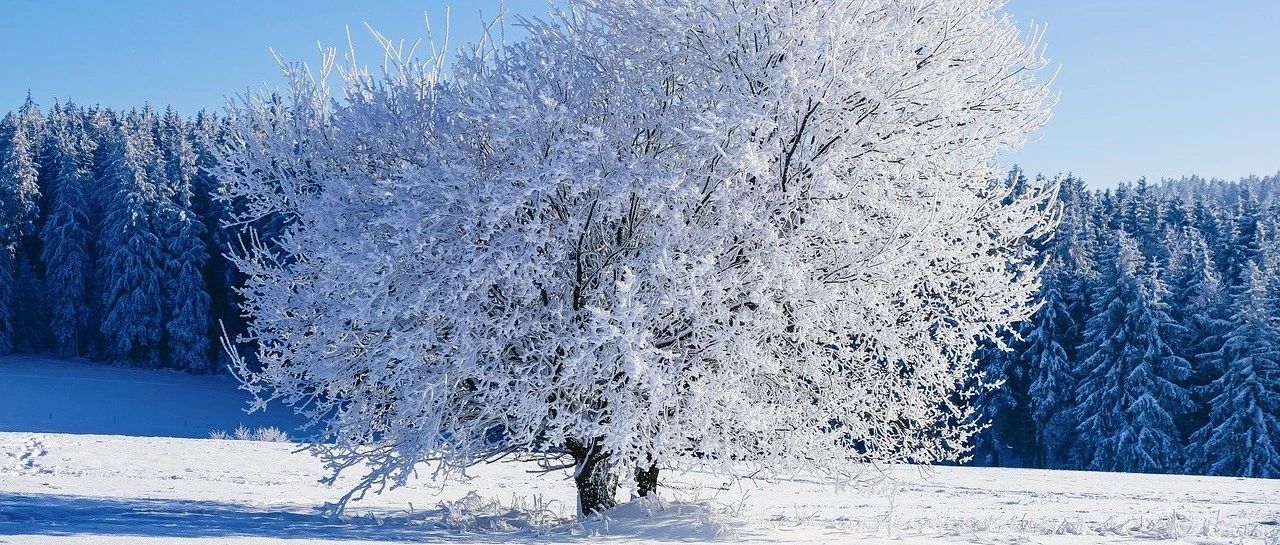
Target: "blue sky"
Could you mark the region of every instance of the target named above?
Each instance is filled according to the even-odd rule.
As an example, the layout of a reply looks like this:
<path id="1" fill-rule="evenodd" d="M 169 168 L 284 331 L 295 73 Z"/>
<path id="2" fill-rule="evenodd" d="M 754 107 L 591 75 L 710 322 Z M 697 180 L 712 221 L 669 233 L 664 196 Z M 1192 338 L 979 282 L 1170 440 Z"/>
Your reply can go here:
<path id="1" fill-rule="evenodd" d="M 1062 67 L 1056 85 L 1062 99 L 1053 119 L 1035 142 L 1005 158 L 1036 172 L 1072 171 L 1099 187 L 1144 176 L 1154 179 L 1194 173 L 1225 178 L 1280 172 L 1280 31 L 1280 2 L 1266 0 L 1011 0 L 1007 7 L 1024 26 L 1032 20 L 1048 23 L 1049 56 Z M 269 47 L 291 59 L 315 60 L 317 42 L 343 46 L 348 24 L 367 62 L 378 58 L 363 29 L 365 21 L 389 36 L 414 39 L 424 34 L 423 13 L 429 14 L 434 24 L 444 24 L 445 5 L 452 5 L 452 43 L 475 40 L 482 11 L 490 16 L 498 11 L 499 1 L 379 0 L 367 2 L 348 0 L 220 0 L 216 2 L 11 0 L 0 5 L 0 110 L 18 106 L 29 89 L 44 106 L 56 98 L 125 107 L 143 103 L 170 104 L 184 112 L 221 107 L 226 96 L 279 82 Z M 546 0 L 506 0 L 509 11 L 533 15 L 545 11 Z"/>

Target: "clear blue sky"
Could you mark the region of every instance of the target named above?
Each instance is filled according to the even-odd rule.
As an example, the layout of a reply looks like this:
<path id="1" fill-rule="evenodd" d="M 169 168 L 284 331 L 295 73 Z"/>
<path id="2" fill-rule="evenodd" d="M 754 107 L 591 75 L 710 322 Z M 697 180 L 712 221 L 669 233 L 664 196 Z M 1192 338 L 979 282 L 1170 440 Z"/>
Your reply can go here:
<path id="1" fill-rule="evenodd" d="M 1007 158 L 1033 171 L 1074 171 L 1098 187 L 1143 176 L 1155 179 L 1192 173 L 1227 178 L 1280 171 L 1280 2 L 1269 0 L 1012 0 L 1007 7 L 1023 25 L 1032 20 L 1048 23 L 1049 56 L 1062 67 L 1056 87 L 1063 97 L 1054 117 L 1036 142 Z M 344 25 L 350 25 L 366 62 L 378 59 L 361 25 L 365 21 L 389 36 L 413 39 L 423 35 L 423 12 L 442 25 L 446 5 L 452 5 L 453 44 L 476 39 L 481 10 L 490 16 L 498 11 L 499 1 L 385 0 L 221 0 L 214 2 L 176 2 L 165 0 L 9 0 L 0 4 L 0 110 L 19 106 L 28 90 L 45 106 L 56 98 L 121 107 L 170 104 L 185 112 L 222 106 L 225 96 L 279 82 L 269 47 L 292 59 L 314 61 L 317 41 L 332 45 L 345 45 Z M 535 14 L 546 10 L 546 0 L 505 0 L 512 13 Z"/>

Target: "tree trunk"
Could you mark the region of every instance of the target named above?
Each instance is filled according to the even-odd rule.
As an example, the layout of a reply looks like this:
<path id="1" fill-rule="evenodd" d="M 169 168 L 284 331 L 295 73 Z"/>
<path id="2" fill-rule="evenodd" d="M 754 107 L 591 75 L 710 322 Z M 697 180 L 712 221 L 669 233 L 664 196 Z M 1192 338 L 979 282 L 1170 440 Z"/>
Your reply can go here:
<path id="1" fill-rule="evenodd" d="M 651 465 L 646 469 L 637 469 L 635 473 L 635 477 L 637 485 L 637 493 L 639 497 L 646 497 L 655 492 L 656 492 L 659 469 L 656 465 Z"/>
<path id="2" fill-rule="evenodd" d="M 617 477 L 610 472 L 608 459 L 590 452 L 589 454 L 578 460 L 574 479 L 577 490 L 580 516 L 586 516 L 609 509 L 616 505 L 615 493 L 618 483 Z"/>

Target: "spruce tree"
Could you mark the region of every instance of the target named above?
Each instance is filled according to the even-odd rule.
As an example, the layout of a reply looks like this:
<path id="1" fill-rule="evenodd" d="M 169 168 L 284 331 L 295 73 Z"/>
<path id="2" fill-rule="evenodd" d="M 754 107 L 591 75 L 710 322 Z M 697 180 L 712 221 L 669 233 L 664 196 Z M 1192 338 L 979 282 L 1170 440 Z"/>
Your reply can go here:
<path id="1" fill-rule="evenodd" d="M 157 217 L 164 246 L 163 283 L 166 359 L 171 366 L 190 371 L 201 372 L 210 370 L 209 343 L 209 297 L 204 278 L 204 267 L 207 260 L 202 226 L 192 210 L 192 181 L 196 175 L 197 159 L 183 121 L 170 109 L 160 123 L 160 148 L 164 162 L 163 199 L 161 212 Z"/>
<path id="2" fill-rule="evenodd" d="M 1138 275 L 1145 260 L 1133 239 L 1121 232 L 1107 251 L 1102 264 L 1102 273 L 1085 331 L 1084 375 L 1076 390 L 1077 405 L 1074 409 L 1077 426 L 1076 463 L 1085 468 L 1095 470 L 1159 472 L 1182 467 L 1182 442 L 1175 419 L 1191 409 L 1190 396 L 1179 384 L 1190 372 L 1187 362 L 1176 354 L 1166 340 L 1175 332 L 1176 326 L 1168 316 L 1157 279 Z"/>
<path id="3" fill-rule="evenodd" d="M 1191 453 L 1186 469 L 1198 473 L 1252 477 L 1280 477 L 1280 329 L 1276 322 L 1277 310 L 1268 285 L 1273 282 L 1256 264 L 1249 264 L 1242 287 L 1233 296 L 1234 317 L 1231 330 L 1221 349 L 1212 354 L 1225 373 L 1204 388 L 1209 400 L 1209 421 L 1191 437 Z"/>
<path id="4" fill-rule="evenodd" d="M 201 224 L 187 211 L 172 210 L 165 250 L 167 259 L 165 272 L 169 282 L 164 293 L 167 313 L 165 327 L 168 343 L 168 361 L 175 367 L 192 372 L 207 372 L 212 370 L 209 337 L 210 302 L 203 274 L 203 267 L 207 258 L 201 235 Z"/>
<path id="5" fill-rule="evenodd" d="M 6 223 L 5 243 L 15 251 L 26 250 L 21 246 L 34 234 L 40 196 L 38 160 L 43 129 L 43 121 L 39 110 L 28 95 L 27 101 L 19 112 L 8 114 L 0 124 L 0 133 L 4 134 L 3 147 L 0 151 L 0 215 Z"/>
<path id="6" fill-rule="evenodd" d="M 46 274 L 46 287 L 51 305 L 51 330 L 58 352 L 65 357 L 82 355 L 89 336 L 86 330 L 90 320 L 89 283 L 92 263 L 89 244 L 91 235 L 88 214 L 89 204 L 86 193 L 93 176 L 93 160 L 96 144 L 85 130 L 83 115 L 70 105 L 64 108 L 55 105 L 50 114 L 50 132 L 54 177 L 50 198 L 50 213 L 42 228 L 42 258 Z"/>
<path id="7" fill-rule="evenodd" d="M 162 171 L 162 164 L 154 140 L 152 115 L 146 111 L 132 113 L 124 120 L 116 144 L 118 154 L 110 167 L 112 190 L 105 213 L 102 238 L 103 266 L 99 271 L 103 284 L 103 319 L 100 327 L 109 358 L 119 361 L 129 361 L 146 366 L 159 366 L 162 360 L 161 345 L 163 329 L 163 294 L 161 290 L 162 244 L 155 230 L 156 217 L 160 196 L 154 182 Z"/>
<path id="8" fill-rule="evenodd" d="M 1030 376 L 1027 396 L 1031 419 L 1035 432 L 1037 467 L 1058 467 L 1064 459 L 1072 431 L 1066 411 L 1073 400 L 1074 379 L 1072 375 L 1072 363 L 1060 340 L 1068 337 L 1075 324 L 1062 294 L 1062 287 L 1066 273 L 1052 263 L 1043 276 L 1042 306 L 1033 317 L 1025 337 L 1025 348 L 1021 355 L 1026 361 Z"/>
<path id="9" fill-rule="evenodd" d="M 12 307 L 14 278 L 13 271 L 13 255 L 7 247 L 0 245 L 0 355 L 8 354 L 13 351 L 13 326 L 12 322 L 14 311 Z M 0 224 L 0 236 L 4 235 L 4 226 Z"/>
<path id="10" fill-rule="evenodd" d="M 30 337 L 41 333 L 32 330 L 30 322 L 38 310 L 38 298 L 43 294 L 28 292 L 35 281 L 35 272 L 29 261 L 29 251 L 37 215 L 40 196 L 38 158 L 43 123 L 38 109 L 29 95 L 20 112 L 7 114 L 0 123 L 0 253 L 6 254 L 0 260 L 0 281 L 3 285 L 0 292 L 0 353 L 7 353 L 17 349 L 30 349 L 39 343 Z"/>

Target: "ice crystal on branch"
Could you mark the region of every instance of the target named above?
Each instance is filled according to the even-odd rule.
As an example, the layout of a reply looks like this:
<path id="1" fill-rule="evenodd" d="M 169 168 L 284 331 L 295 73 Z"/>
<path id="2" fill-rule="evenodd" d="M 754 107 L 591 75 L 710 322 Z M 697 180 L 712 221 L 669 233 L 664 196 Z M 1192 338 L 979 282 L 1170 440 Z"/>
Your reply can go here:
<path id="1" fill-rule="evenodd" d="M 317 447 L 336 471 L 368 462 L 367 486 L 401 483 L 425 459 L 447 472 L 505 452 L 565 453 L 573 458 L 584 513 L 611 505 L 614 483 L 657 468 L 699 466 L 726 472 L 748 468 L 845 476 L 861 461 L 931 462 L 953 458 L 971 432 L 962 385 L 973 383 L 975 347 L 1030 313 L 1037 282 L 1028 242 L 1052 225 L 1051 188 L 1033 186 L 1012 197 L 992 172 L 995 154 L 1018 144 L 1047 118 L 1048 92 L 1035 76 L 1044 63 L 1035 37 L 1027 42 L 996 3 L 983 0 L 837 2 L 584 0 L 546 19 L 522 21 L 529 38 L 510 46 L 477 45 L 455 59 L 445 80 L 438 61 L 391 58 L 381 78 L 356 67 L 340 70 L 345 100 L 333 100 L 324 86 L 332 56 L 319 74 L 289 65 L 289 93 L 246 100 L 231 111 L 232 135 L 220 158 L 243 226 L 280 229 L 280 236 L 254 237 L 236 261 L 249 280 L 243 291 L 260 368 L 240 367 L 248 389 L 292 403 L 324 426 Z"/>

